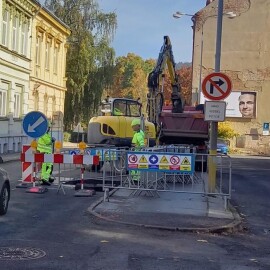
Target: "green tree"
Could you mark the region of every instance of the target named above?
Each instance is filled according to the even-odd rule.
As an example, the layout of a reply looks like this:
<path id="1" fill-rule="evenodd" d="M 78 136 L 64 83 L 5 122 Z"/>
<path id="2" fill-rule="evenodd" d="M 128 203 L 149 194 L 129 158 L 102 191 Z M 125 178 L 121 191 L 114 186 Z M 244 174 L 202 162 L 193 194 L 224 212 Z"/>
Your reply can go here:
<path id="1" fill-rule="evenodd" d="M 69 46 L 67 54 L 67 90 L 65 102 L 65 112 L 64 123 L 66 129 L 71 129 L 73 125 L 83 121 L 86 123 L 97 108 L 98 99 L 100 98 L 105 87 L 109 87 L 112 82 L 111 73 L 114 57 L 114 51 L 109 45 L 112 39 L 117 26 L 116 13 L 102 13 L 99 9 L 98 4 L 96 0 L 46 0 L 45 5 L 48 8 L 59 18 L 70 27 L 72 33 L 69 39 Z"/>

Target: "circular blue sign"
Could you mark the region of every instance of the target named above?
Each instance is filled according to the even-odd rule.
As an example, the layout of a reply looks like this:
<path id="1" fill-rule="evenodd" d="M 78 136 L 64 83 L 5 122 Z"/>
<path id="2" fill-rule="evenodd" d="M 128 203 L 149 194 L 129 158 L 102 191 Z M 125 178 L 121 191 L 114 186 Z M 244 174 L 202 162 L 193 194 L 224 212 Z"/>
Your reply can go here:
<path id="1" fill-rule="evenodd" d="M 48 121 L 45 115 L 42 113 L 38 111 L 33 111 L 25 115 L 23 122 L 23 129 L 26 134 L 30 137 L 34 138 L 38 138 L 42 136 L 47 132 L 48 128 Z"/>
<path id="2" fill-rule="evenodd" d="M 151 155 L 149 158 L 149 162 L 152 164 L 157 164 L 159 160 L 157 155 Z"/>

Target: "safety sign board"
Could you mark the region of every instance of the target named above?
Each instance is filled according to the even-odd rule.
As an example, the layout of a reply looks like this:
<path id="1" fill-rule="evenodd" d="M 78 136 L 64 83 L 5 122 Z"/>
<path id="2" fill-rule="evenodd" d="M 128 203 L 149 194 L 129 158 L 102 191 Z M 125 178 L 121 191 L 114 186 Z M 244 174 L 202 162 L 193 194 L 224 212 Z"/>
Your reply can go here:
<path id="1" fill-rule="evenodd" d="M 42 113 L 38 111 L 32 111 L 25 115 L 23 122 L 23 129 L 26 134 L 27 135 L 32 138 L 38 138 L 42 136 L 47 132 L 48 128 L 48 121 L 45 115 Z"/>
<path id="2" fill-rule="evenodd" d="M 189 174 L 192 174 L 194 171 L 194 167 L 195 159 L 193 154 L 184 153 L 182 154 L 178 154 L 174 153 L 170 154 L 164 153 L 155 153 L 155 154 L 147 152 L 127 152 L 127 169 L 130 170 L 155 171 L 161 172 L 164 171 L 172 171 L 181 173 L 182 172 Z"/>
<path id="3" fill-rule="evenodd" d="M 218 100 L 222 100 L 229 96 L 232 90 L 232 83 L 230 79 L 226 74 L 218 72 L 214 72 L 205 77 L 202 83 L 202 92 L 207 99 L 216 101 Z"/>

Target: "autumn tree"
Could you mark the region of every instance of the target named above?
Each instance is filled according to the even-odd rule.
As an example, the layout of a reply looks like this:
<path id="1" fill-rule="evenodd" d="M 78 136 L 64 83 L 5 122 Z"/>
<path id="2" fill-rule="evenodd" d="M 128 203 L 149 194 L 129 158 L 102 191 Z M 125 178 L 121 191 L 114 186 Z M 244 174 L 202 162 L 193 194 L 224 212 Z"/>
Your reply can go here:
<path id="1" fill-rule="evenodd" d="M 186 104 L 190 105 L 191 103 L 191 94 L 192 92 L 191 87 L 192 83 L 191 82 L 191 76 L 192 68 L 188 66 L 183 66 L 177 70 L 176 69 L 176 73 L 179 77 L 181 89 L 182 96 Z M 168 70 L 165 70 L 164 89 L 164 100 L 170 102 L 171 100 L 172 87 L 171 86 L 171 79 L 169 76 Z"/>

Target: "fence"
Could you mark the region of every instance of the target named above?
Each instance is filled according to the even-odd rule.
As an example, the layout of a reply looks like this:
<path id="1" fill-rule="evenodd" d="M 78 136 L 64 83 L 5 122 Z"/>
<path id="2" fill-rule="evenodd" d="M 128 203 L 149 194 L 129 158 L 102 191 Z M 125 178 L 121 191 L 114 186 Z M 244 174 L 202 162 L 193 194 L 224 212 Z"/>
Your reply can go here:
<path id="1" fill-rule="evenodd" d="M 226 155 L 213 155 L 197 153 L 193 147 L 183 146 L 157 147 L 135 151 L 111 149 L 106 150 L 107 156 L 102 160 L 103 186 L 104 191 L 114 188 L 131 189 L 133 195 L 138 195 L 145 193 L 154 196 L 159 196 L 159 192 L 168 192 L 189 193 L 222 196 L 226 207 L 227 200 L 231 198 L 231 158 Z M 207 170 L 207 162 L 211 158 L 216 169 L 215 187 L 210 191 L 208 184 L 209 180 Z"/>

